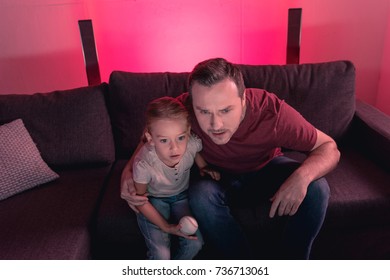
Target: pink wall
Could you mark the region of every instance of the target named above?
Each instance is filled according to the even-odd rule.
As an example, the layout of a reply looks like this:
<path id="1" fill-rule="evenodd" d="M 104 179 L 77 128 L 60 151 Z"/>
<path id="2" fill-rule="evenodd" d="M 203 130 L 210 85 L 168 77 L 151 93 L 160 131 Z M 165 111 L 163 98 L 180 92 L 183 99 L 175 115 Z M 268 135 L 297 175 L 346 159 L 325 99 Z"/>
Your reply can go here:
<path id="1" fill-rule="evenodd" d="M 386 37 L 387 24 L 389 16 L 390 5 L 390 1 L 386 0 L 376 0 L 375 4 L 370 4 L 366 1 L 322 1 L 302 0 L 301 3 L 304 8 L 304 20 L 301 45 L 302 62 L 319 61 L 324 61 L 338 59 L 345 59 L 350 60 L 355 64 L 356 70 L 356 91 L 357 97 L 373 105 L 376 105 L 378 86 Z M 386 105 L 390 108 L 390 104 Z"/>
<path id="2" fill-rule="evenodd" d="M 77 20 L 85 16 L 84 6 L 80 3 L 64 5 L 56 5 L 56 1 L 31 0 L 27 1 L 15 0 L 1 0 L 0 5 L 0 94 L 9 93 L 31 93 L 37 91 L 45 91 L 69 88 L 86 84 L 86 81 L 83 58 L 80 47 L 80 36 L 78 32 Z"/>
<path id="3" fill-rule="evenodd" d="M 0 8 L 0 94 L 13 93 L 31 93 L 87 85 L 77 20 L 89 18 L 93 20 L 103 82 L 107 80 L 112 70 L 143 71 L 190 71 L 198 61 L 211 57 L 222 56 L 236 63 L 261 64 L 285 64 L 285 55 L 287 16 L 288 8 L 303 7 L 301 54 L 301 63 L 344 59 L 354 61 L 357 71 L 357 96 L 386 112 L 390 111 L 390 84 L 378 81 L 385 70 L 383 60 L 387 57 L 384 46 L 390 35 L 387 30 L 390 9 L 388 0 L 376 0 L 374 5 L 368 5 L 367 1 L 311 0 L 279 0 L 271 1 L 249 0 L 149 0 L 136 1 L 99 0 L 1 0 Z"/>
<path id="4" fill-rule="evenodd" d="M 390 17 L 388 17 L 387 34 L 386 39 L 383 56 L 381 72 L 380 74 L 379 87 L 376 104 L 378 108 L 390 116 Z"/>
<path id="5" fill-rule="evenodd" d="M 265 5 L 260 1 L 256 0 L 248 1 L 222 1 L 218 0 L 194 1 L 171 0 L 169 1 L 140 1 L 114 2 L 106 1 L 97 5 L 90 4 L 90 14 L 92 18 L 100 19 L 94 22 L 96 39 L 99 46 L 100 61 L 102 66 L 102 75 L 106 80 L 112 70 L 117 69 L 133 71 L 190 71 L 196 63 L 210 57 L 221 56 L 238 63 L 284 63 L 288 5 Z"/>

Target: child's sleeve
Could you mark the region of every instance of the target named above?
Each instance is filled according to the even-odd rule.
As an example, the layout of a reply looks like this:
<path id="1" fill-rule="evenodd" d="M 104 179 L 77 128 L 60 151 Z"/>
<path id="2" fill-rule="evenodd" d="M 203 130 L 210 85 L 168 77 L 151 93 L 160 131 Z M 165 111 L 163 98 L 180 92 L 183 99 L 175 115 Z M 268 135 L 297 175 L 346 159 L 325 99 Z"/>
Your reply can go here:
<path id="1" fill-rule="evenodd" d="M 202 146 L 202 142 L 200 138 L 195 134 L 191 133 L 190 138 L 190 147 L 194 150 L 191 152 L 196 153 L 197 153 L 201 151 L 203 147 Z"/>
<path id="2" fill-rule="evenodd" d="M 148 164 L 143 160 L 136 159 L 134 162 L 133 167 L 133 180 L 138 183 L 141 184 L 148 184 L 150 181 L 151 180 L 150 175 Z"/>

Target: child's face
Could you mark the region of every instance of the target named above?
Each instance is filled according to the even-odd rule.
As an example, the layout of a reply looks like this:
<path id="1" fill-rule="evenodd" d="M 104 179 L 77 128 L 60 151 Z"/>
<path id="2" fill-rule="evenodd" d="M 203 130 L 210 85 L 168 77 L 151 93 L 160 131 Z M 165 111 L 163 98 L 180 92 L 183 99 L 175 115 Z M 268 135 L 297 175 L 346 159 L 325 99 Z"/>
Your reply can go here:
<path id="1" fill-rule="evenodd" d="M 181 159 L 185 151 L 187 146 L 190 128 L 189 127 L 186 119 L 184 118 L 182 119 L 160 119 L 152 122 L 150 126 L 150 131 L 146 132 L 146 136 L 150 144 L 155 146 L 155 148 L 157 155 L 162 162 L 168 166 L 171 167 L 175 166 Z"/>

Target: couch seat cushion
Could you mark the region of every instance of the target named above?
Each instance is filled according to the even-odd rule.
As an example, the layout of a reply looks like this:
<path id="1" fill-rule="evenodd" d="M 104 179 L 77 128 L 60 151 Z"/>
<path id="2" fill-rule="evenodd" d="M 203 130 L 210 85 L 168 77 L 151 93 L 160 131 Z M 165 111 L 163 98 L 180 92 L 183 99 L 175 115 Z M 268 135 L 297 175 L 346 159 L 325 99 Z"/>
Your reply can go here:
<path id="1" fill-rule="evenodd" d="M 339 229 L 345 229 L 360 228 L 376 226 L 390 226 L 390 205 L 388 202 L 390 198 L 390 174 L 384 169 L 380 167 L 373 161 L 369 159 L 358 150 L 350 142 L 339 146 L 341 156 L 339 164 L 333 171 L 325 176 L 329 184 L 331 193 L 326 217 L 324 223 L 324 227 Z M 288 152 L 286 155 L 297 160 L 302 161 L 305 157 L 303 154 L 295 152 Z"/>
<path id="2" fill-rule="evenodd" d="M 337 168 L 326 176 L 331 189 L 331 197 L 329 203 L 327 216 L 325 220 L 326 227 L 349 228 L 361 228 L 373 226 L 390 226 L 390 174 L 386 170 L 382 168 L 352 147 L 340 147 L 341 155 L 341 159 Z"/>
<path id="3" fill-rule="evenodd" d="M 94 212 L 106 177 L 110 170 L 110 165 L 105 167 L 83 168 L 75 170 L 56 170 L 60 176 L 58 180 L 51 182 L 2 201 L 0 205 L 0 222 L 1 226 L 0 235 L 0 258 L 9 260 L 22 259 L 85 259 L 90 257 L 90 228 Z"/>
<path id="4" fill-rule="evenodd" d="M 93 259 L 100 259 L 146 259 L 146 253 L 147 249 L 142 235 L 139 229 L 135 212 L 129 207 L 125 200 L 121 199 L 120 194 L 120 180 L 123 169 L 128 160 L 120 160 L 115 163 L 104 195 L 98 211 L 94 236 L 94 242 Z"/>

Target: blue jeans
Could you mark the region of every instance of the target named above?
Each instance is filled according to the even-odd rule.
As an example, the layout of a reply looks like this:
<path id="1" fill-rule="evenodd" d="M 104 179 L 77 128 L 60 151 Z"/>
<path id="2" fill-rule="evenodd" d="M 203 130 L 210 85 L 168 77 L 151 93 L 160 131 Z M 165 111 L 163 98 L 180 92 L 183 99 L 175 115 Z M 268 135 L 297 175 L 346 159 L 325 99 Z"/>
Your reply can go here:
<path id="1" fill-rule="evenodd" d="M 137 218 L 138 224 L 143 235 L 148 249 L 147 255 L 149 259 L 167 260 L 171 259 L 171 236 L 152 223 L 140 213 L 138 213 Z M 181 217 L 188 215 L 192 215 L 190 211 L 187 196 L 187 190 L 177 195 L 169 197 L 159 198 L 150 196 L 149 201 L 164 218 L 169 222 L 177 224 Z M 172 259 L 181 260 L 193 259 L 201 249 L 203 244 L 203 240 L 199 230 L 196 232 L 197 240 L 191 240 L 177 236 L 178 240 L 178 247 L 172 255 Z"/>
<path id="2" fill-rule="evenodd" d="M 206 243 L 212 246 L 226 259 L 253 259 L 254 253 L 247 236 L 230 211 L 230 205 L 249 207 L 255 206 L 264 212 L 259 215 L 269 223 L 280 223 L 281 227 L 273 227 L 280 229 L 280 238 L 276 244 L 272 245 L 274 258 L 283 259 L 309 259 L 311 246 L 323 223 L 327 208 L 330 193 L 327 181 L 323 177 L 310 184 L 305 197 L 296 214 L 292 216 L 275 217 L 271 219 L 268 215 L 271 205 L 270 199 L 289 175 L 301 164 L 283 155 L 274 159 L 259 171 L 239 175 L 221 174 L 221 181 L 216 181 L 209 179 L 199 179 L 192 182 L 189 191 L 189 197 L 190 205 L 204 237 Z"/>

